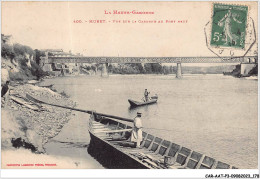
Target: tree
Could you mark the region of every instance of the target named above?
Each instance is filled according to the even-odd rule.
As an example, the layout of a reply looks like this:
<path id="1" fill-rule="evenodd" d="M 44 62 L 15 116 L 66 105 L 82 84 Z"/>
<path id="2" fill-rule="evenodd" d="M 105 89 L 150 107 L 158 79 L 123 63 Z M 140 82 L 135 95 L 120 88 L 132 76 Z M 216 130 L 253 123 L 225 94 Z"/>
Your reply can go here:
<path id="1" fill-rule="evenodd" d="M 143 74 L 145 72 L 143 67 L 142 64 L 138 63 L 136 65 L 139 72 L 139 73 Z"/>
<path id="2" fill-rule="evenodd" d="M 6 43 L 10 41 L 10 37 L 12 36 L 7 36 L 3 34 L 1 34 L 1 43 Z"/>
<path id="3" fill-rule="evenodd" d="M 91 69 L 96 72 L 96 67 L 92 65 L 91 64 Z"/>
<path id="4" fill-rule="evenodd" d="M 15 55 L 13 49 L 14 48 L 10 45 L 6 43 L 10 40 L 10 37 L 12 36 L 6 36 L 3 34 L 1 34 L 1 56 L 5 58 L 10 58 L 11 60 L 14 59 Z"/>
<path id="5" fill-rule="evenodd" d="M 150 73 L 152 72 L 152 67 L 150 63 L 145 63 L 147 64 L 144 64 L 145 73 L 149 74 Z"/>
<path id="6" fill-rule="evenodd" d="M 152 63 L 151 65 L 152 71 L 153 73 L 157 73 L 158 74 L 163 72 L 162 66 L 158 63 Z"/>
<path id="7" fill-rule="evenodd" d="M 45 53 L 44 52 L 37 49 L 34 50 L 35 54 L 35 58 L 34 61 L 37 62 L 35 63 L 39 65 L 40 63 L 40 59 L 41 61 L 40 57 L 45 56 Z"/>
<path id="8" fill-rule="evenodd" d="M 36 62 L 31 62 L 32 68 L 31 67 L 31 72 L 34 77 L 35 75 L 38 81 L 40 78 L 45 76 L 49 74 L 48 73 L 43 71 Z"/>
<path id="9" fill-rule="evenodd" d="M 163 69 L 163 74 L 167 75 L 168 74 L 170 73 L 170 68 L 168 66 L 164 66 L 162 67 Z"/>
<path id="10" fill-rule="evenodd" d="M 13 51 L 12 47 L 9 45 L 4 43 L 0 45 L 2 46 L 1 49 L 1 56 L 5 58 L 10 58 L 11 60 L 14 59 L 15 55 L 15 53 Z"/>
<path id="11" fill-rule="evenodd" d="M 17 43 L 13 45 L 14 51 L 14 52 L 16 55 L 17 56 L 21 55 L 24 56 L 25 54 L 34 55 L 35 52 L 34 51 L 31 47 L 24 45 L 22 45 Z"/>

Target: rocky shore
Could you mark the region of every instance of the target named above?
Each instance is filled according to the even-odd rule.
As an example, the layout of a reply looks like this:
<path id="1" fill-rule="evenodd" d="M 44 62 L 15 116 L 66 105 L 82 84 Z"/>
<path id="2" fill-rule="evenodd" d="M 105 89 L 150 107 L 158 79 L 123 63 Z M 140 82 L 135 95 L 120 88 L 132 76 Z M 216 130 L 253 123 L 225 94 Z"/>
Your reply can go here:
<path id="1" fill-rule="evenodd" d="M 70 107 L 74 107 L 75 103 L 71 100 L 64 94 L 60 94 L 48 88 L 29 84 L 23 85 L 14 85 L 11 87 L 10 94 L 4 102 L 2 99 L 2 144 L 2 150 L 17 150 L 14 148 L 24 148 L 31 149 L 32 152 L 37 153 L 45 153 L 44 146 L 48 141 L 50 139 L 56 136 L 60 132 L 62 128 L 72 117 L 74 115 L 71 110 L 64 109 L 52 106 L 41 104 L 33 104 L 38 105 L 39 109 L 35 110 L 34 108 L 30 109 L 30 101 L 27 100 L 25 96 L 28 94 L 40 100 L 51 103 L 56 104 L 62 105 Z M 28 101 L 27 105 L 20 104 L 14 99 L 23 99 L 24 97 L 26 101 Z"/>

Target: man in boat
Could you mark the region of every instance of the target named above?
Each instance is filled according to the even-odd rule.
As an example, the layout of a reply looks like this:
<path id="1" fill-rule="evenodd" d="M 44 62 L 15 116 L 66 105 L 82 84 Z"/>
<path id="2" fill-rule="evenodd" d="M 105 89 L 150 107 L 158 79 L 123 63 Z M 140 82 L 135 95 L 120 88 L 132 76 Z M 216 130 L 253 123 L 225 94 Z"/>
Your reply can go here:
<path id="1" fill-rule="evenodd" d="M 145 101 L 146 102 L 147 102 L 149 98 L 150 97 L 148 97 L 150 92 L 146 91 L 148 90 L 146 88 L 144 93 Z"/>
<path id="2" fill-rule="evenodd" d="M 140 148 L 140 146 L 142 139 L 142 128 L 141 113 L 139 112 L 137 112 L 137 116 L 134 119 L 134 125 L 131 136 L 130 140 L 131 142 L 135 142 L 136 143 L 136 147 L 139 148 Z"/>

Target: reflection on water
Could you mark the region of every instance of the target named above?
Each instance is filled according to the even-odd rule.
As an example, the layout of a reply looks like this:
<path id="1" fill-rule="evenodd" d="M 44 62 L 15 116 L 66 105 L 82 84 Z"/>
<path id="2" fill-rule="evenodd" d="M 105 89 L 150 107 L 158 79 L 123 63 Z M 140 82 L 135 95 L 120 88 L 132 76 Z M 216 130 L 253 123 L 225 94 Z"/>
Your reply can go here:
<path id="1" fill-rule="evenodd" d="M 240 79 L 221 75 L 188 75 L 181 79 L 177 79 L 173 76 L 161 75 L 112 75 L 108 78 L 103 78 L 96 76 L 63 77 L 59 78 L 46 80 L 43 85 L 47 85 L 54 84 L 55 90 L 67 92 L 78 105 L 77 107 L 87 110 L 94 110 L 98 112 L 129 118 L 134 118 L 137 111 L 142 113 L 142 122 L 145 130 L 155 135 L 215 158 L 219 160 L 236 166 L 240 168 L 257 168 L 257 131 L 257 81 L 253 80 Z M 62 141 L 67 138 L 72 141 L 81 142 L 89 142 L 89 135 L 87 129 L 88 119 L 88 115 L 77 113 L 78 119 L 69 122 L 63 131 L 68 131 L 59 134 L 59 140 Z M 138 107 L 133 109 L 129 107 L 128 99 L 138 100 L 142 99 L 145 88 L 153 94 L 158 94 L 160 100 L 155 104 Z"/>
<path id="2" fill-rule="evenodd" d="M 157 105 L 157 103 L 154 103 L 152 104 L 140 106 L 131 106 L 128 108 L 129 116 L 137 115 L 135 114 L 141 110 L 146 112 L 147 113 L 151 105 Z"/>

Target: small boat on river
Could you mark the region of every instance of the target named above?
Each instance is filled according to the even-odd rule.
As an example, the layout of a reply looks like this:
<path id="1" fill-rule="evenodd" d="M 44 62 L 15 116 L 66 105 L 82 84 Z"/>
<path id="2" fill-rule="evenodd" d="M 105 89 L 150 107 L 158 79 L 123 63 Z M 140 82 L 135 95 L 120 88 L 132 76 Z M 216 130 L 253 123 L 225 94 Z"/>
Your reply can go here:
<path id="1" fill-rule="evenodd" d="M 122 119 L 124 118 L 118 117 L 114 118 L 100 115 L 101 114 L 92 112 L 89 122 L 89 131 L 91 138 L 91 144 L 96 152 L 110 151 L 114 154 L 107 154 L 104 156 L 105 160 L 116 160 L 120 168 L 137 169 L 135 168 L 154 169 L 237 169 L 235 167 L 205 155 L 199 152 L 197 152 L 185 147 L 163 139 L 143 131 L 141 146 L 140 148 L 136 148 L 134 144 L 128 140 L 131 135 L 132 126 L 120 122 L 116 119 Z M 129 123 L 132 119 L 125 119 Z"/>
<path id="2" fill-rule="evenodd" d="M 135 107 L 140 106 L 152 104 L 156 103 L 158 99 L 158 98 L 157 94 L 156 96 L 152 96 L 148 101 L 137 101 L 130 99 L 128 99 L 129 104 L 130 102 L 131 107 Z"/>

